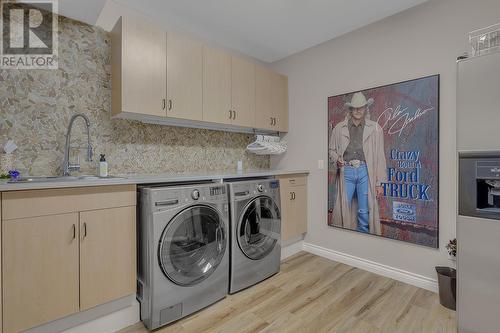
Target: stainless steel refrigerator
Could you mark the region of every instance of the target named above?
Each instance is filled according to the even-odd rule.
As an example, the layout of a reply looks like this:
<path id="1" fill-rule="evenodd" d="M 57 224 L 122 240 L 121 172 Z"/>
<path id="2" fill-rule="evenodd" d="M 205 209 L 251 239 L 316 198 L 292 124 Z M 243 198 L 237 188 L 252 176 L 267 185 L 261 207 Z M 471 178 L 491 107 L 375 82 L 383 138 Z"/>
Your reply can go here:
<path id="1" fill-rule="evenodd" d="M 458 329 L 460 333 L 500 333 L 500 53 L 466 59 L 458 62 L 457 115 L 457 143 L 459 158 L 459 209 L 457 223 L 458 254 L 457 259 L 457 295 Z"/>

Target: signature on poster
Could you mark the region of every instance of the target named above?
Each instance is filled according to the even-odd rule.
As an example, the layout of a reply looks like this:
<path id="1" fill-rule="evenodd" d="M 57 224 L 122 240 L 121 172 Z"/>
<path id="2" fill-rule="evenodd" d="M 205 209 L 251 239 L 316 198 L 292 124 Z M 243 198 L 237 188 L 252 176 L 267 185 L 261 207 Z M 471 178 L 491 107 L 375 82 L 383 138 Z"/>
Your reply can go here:
<path id="1" fill-rule="evenodd" d="M 401 136 L 406 128 L 415 121 L 434 109 L 434 106 L 426 109 L 417 108 L 413 115 L 410 115 L 410 111 L 408 111 L 408 107 L 403 107 L 402 105 L 398 105 L 395 109 L 391 107 L 384 110 L 379 116 L 377 120 L 379 124 L 383 129 L 387 129 L 387 133 L 391 135 L 398 134 L 398 136 Z"/>

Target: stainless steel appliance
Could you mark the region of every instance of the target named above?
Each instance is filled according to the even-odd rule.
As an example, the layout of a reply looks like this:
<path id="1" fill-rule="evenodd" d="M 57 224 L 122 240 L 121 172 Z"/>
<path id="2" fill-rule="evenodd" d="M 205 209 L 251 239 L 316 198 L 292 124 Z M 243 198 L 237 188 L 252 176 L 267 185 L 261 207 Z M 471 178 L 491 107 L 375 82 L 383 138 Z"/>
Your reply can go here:
<path id="1" fill-rule="evenodd" d="M 230 203 L 231 248 L 229 293 L 234 293 L 251 286 L 279 272 L 281 255 L 281 222 L 279 181 L 272 179 L 256 179 L 244 181 L 234 180 L 229 182 L 228 187 Z"/>
<path id="2" fill-rule="evenodd" d="M 500 305 L 500 153 L 467 153 L 459 153 L 459 214 L 457 224 L 458 256 L 457 268 L 457 282 L 458 302 L 457 307 L 459 332 L 464 333 L 491 333 L 499 331 L 498 317 Z"/>
<path id="3" fill-rule="evenodd" d="M 500 129 L 500 110 L 498 101 L 500 93 L 500 53 L 494 53 L 458 61 L 457 107 L 457 145 L 459 156 L 459 211 L 457 221 L 457 291 L 458 331 L 462 333 L 477 332 L 484 333 L 500 331 L 498 321 L 500 305 Z"/>
<path id="4" fill-rule="evenodd" d="M 210 183 L 183 186 L 161 187 L 139 187 L 139 195 L 140 217 L 138 221 L 138 299 L 141 305 L 141 319 L 148 329 L 155 329 L 199 310 L 227 296 L 229 267 L 228 230 L 228 199 L 225 185 Z"/>
<path id="5" fill-rule="evenodd" d="M 500 151 L 500 142 L 499 138 L 500 124 L 499 100 L 500 90 L 500 53 L 495 53 L 466 59 L 458 62 L 457 105 L 457 147 L 459 152 L 466 151 Z"/>

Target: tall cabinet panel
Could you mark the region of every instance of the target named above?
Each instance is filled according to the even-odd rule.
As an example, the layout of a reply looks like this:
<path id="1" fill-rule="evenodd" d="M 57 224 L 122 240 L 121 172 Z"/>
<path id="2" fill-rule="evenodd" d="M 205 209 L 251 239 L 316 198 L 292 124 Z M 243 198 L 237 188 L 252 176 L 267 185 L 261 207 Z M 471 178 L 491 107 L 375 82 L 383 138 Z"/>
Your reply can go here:
<path id="1" fill-rule="evenodd" d="M 192 39 L 187 38 L 179 34 L 171 32 L 167 32 L 167 116 L 169 117 L 193 120 L 202 120 L 202 103 L 203 69 L 203 48 L 201 43 Z"/>
<path id="2" fill-rule="evenodd" d="M 79 278 L 78 255 L 78 213 L 66 214 L 7 220 L 3 220 L 3 251 L 2 255 L 3 265 L 2 269 L 3 281 L 3 333 L 12 333 L 22 331 L 47 322 L 79 311 Z"/>
<path id="3" fill-rule="evenodd" d="M 114 116 L 123 112 L 166 117 L 166 33 L 159 27 L 150 23 L 128 17 L 121 17 L 111 32 L 112 40 L 112 112 Z"/>
<path id="4" fill-rule="evenodd" d="M 206 121 L 224 124 L 231 124 L 233 116 L 231 109 L 231 56 L 223 51 L 207 47 L 203 47 L 203 120 Z"/>
<path id="5" fill-rule="evenodd" d="M 232 110 L 234 113 L 232 124 L 251 128 L 255 127 L 255 65 L 240 58 L 232 57 L 231 60 L 231 94 Z"/>
<path id="6" fill-rule="evenodd" d="M 132 206 L 82 212 L 80 214 L 80 304 L 81 310 L 86 310 L 100 304 L 134 293 L 136 282 L 136 268 L 135 207 Z"/>

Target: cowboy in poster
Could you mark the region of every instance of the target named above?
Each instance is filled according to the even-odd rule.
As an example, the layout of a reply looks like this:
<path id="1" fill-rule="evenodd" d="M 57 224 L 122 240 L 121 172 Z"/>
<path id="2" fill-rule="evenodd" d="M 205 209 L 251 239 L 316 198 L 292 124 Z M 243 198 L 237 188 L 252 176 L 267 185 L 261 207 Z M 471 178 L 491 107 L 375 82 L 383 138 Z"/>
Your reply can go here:
<path id="1" fill-rule="evenodd" d="M 352 100 L 344 105 L 349 109 L 346 118 L 334 127 L 330 136 L 329 155 L 330 161 L 336 170 L 336 194 L 335 204 L 332 212 L 334 225 L 366 233 L 381 235 L 381 230 L 379 214 L 378 198 L 383 194 L 382 184 L 387 180 L 383 130 L 378 123 L 369 119 L 368 107 L 375 101 L 371 98 L 367 100 L 363 92 L 357 92 L 352 95 Z"/>

